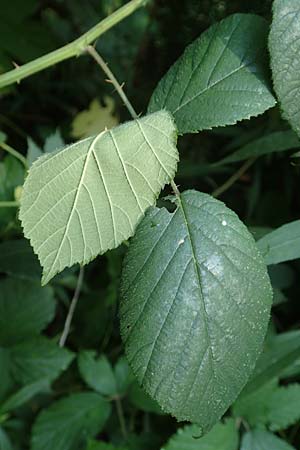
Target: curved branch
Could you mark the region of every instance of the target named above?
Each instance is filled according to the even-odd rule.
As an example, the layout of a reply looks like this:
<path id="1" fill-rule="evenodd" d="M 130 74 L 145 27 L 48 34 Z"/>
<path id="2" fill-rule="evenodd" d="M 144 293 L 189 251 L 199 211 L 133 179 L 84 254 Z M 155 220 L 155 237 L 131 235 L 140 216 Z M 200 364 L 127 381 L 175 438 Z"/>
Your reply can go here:
<path id="1" fill-rule="evenodd" d="M 83 53 L 88 45 L 92 43 L 101 35 L 121 21 L 131 14 L 136 10 L 146 4 L 148 0 L 131 0 L 125 5 L 100 22 L 83 35 L 72 42 L 58 49 L 36 59 L 28 63 L 18 67 L 4 74 L 0 75 L 0 89 L 16 82 L 18 83 L 23 79 L 29 76 L 45 69 L 67 59 L 77 56 Z"/>

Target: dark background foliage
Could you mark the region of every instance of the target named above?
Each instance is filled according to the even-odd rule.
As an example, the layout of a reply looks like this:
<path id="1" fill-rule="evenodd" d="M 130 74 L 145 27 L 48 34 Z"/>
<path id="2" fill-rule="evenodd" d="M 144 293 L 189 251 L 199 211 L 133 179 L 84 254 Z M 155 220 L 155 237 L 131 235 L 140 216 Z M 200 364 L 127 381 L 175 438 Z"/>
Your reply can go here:
<path id="1" fill-rule="evenodd" d="M 125 90 L 138 112 L 145 113 L 152 91 L 161 77 L 189 43 L 210 25 L 235 12 L 257 13 L 270 20 L 272 0 L 153 0 L 147 9 L 140 10 L 101 37 L 97 43 L 97 48 L 121 82 L 125 81 Z M 25 155 L 29 136 L 40 146 L 44 145 L 45 139 L 59 129 L 66 143 L 72 142 L 71 127 L 73 119 L 95 99 L 104 102 L 107 95 L 114 98 L 116 113 L 123 121 L 131 118 L 100 70 L 88 55 L 69 60 L 7 88 L 0 93 L 0 129 L 7 135 L 9 144 Z M 121 0 L 25 0 L 1 1 L 0 56 L 1 72 L 12 68 L 12 64 L 21 64 L 73 40 L 125 2 Z M 300 206 L 298 193 L 299 179 L 299 166 L 286 153 L 272 155 L 259 159 L 220 198 L 250 226 L 274 228 L 299 217 Z M 75 352 L 85 349 L 93 349 L 106 355 L 113 364 L 123 355 L 118 322 L 118 289 L 122 260 L 126 248 L 124 246 L 97 259 L 86 268 L 83 288 L 68 341 L 68 348 Z M 218 168 L 210 166 L 232 150 L 268 132 L 287 129 L 289 125 L 282 120 L 278 108 L 274 108 L 262 116 L 231 127 L 221 128 L 179 138 L 181 160 L 176 180 L 182 189 L 191 187 L 209 193 L 221 185 L 239 168 L 242 163 Z M 30 428 L 38 410 L 63 395 L 83 390 L 83 383 L 74 360 L 70 367 L 55 381 L 52 395 L 44 395 L 15 411 L 7 428 L 16 448 L 28 449 Z M 143 411 L 125 399 L 122 404 L 132 439 L 132 448 L 158 449 L 178 427 L 172 418 Z M 299 328 L 300 307 L 299 300 L 299 261 L 282 265 L 277 274 L 273 274 L 287 299 L 275 308 L 273 314 L 273 326 L 280 332 Z M 55 280 L 53 286 L 56 302 L 56 314 L 44 333 L 53 339 L 60 335 L 76 281 L 76 270 L 69 270 Z M 9 162 L 10 167 L 0 173 L 0 199 L 12 200 L 17 186 L 22 184 L 24 174 L 18 163 Z M 0 212 L 1 241 L 22 239 L 22 230 L 13 210 L 3 208 Z M 114 442 L 122 442 L 122 435 L 116 409 L 99 437 Z M 294 447 L 300 443 L 296 428 L 286 430 L 285 438 L 292 438 Z M 0 155 L 2 163 L 7 158 L 3 151 Z"/>

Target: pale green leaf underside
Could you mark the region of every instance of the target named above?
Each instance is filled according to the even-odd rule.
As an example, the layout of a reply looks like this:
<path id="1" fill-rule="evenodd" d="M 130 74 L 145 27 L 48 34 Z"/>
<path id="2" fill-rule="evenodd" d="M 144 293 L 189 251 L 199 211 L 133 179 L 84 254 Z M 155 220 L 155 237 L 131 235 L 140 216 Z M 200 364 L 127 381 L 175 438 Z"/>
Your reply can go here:
<path id="1" fill-rule="evenodd" d="M 296 450 L 292 447 L 283 440 L 271 433 L 263 430 L 258 429 L 247 433 L 243 436 L 241 450 Z"/>
<path id="2" fill-rule="evenodd" d="M 72 450 L 79 447 L 85 448 L 87 439 L 93 437 L 100 432 L 109 416 L 111 409 L 110 404 L 98 394 L 91 392 L 82 392 L 70 396 L 53 403 L 48 409 L 44 409 L 37 417 L 32 430 L 31 450 Z"/>
<path id="3" fill-rule="evenodd" d="M 272 295 L 264 261 L 258 251 L 251 235 L 235 214 L 221 202 L 207 195 L 194 191 L 187 191 L 180 196 L 182 204 L 172 215 L 165 209 L 150 208 L 140 224 L 130 246 L 124 265 L 121 290 L 122 298 L 120 309 L 121 331 L 128 359 L 139 382 L 164 410 L 172 414 L 179 420 L 187 420 L 199 424 L 204 432 L 212 427 L 235 399 L 251 374 L 262 345 L 269 317 Z"/>
<path id="4" fill-rule="evenodd" d="M 196 425 L 187 426 L 178 430 L 176 434 L 170 439 L 166 446 L 164 446 L 162 450 L 237 450 L 239 438 L 237 429 L 234 420 L 229 420 L 224 424 L 218 423 L 208 434 L 199 439 L 199 429 Z"/>
<path id="5" fill-rule="evenodd" d="M 278 97 L 284 116 L 290 123 L 300 137 L 300 80 L 299 76 L 300 70 L 300 61 L 299 57 L 300 49 L 300 4 L 299 0 L 275 0 L 273 4 L 273 18 L 269 40 L 269 46 L 271 57 L 271 64 L 275 91 Z"/>
<path id="6" fill-rule="evenodd" d="M 43 284 L 47 283 L 55 274 L 76 263 L 84 264 L 110 249 L 114 248 L 133 235 L 137 224 L 148 207 L 153 204 L 162 187 L 173 178 L 177 167 L 178 155 L 176 147 L 176 130 L 170 114 L 164 111 L 159 112 L 124 124 L 114 129 L 71 145 L 64 150 L 39 159 L 33 165 L 25 182 L 21 203 L 20 215 L 25 235 L 29 239 L 43 267 Z"/>
<path id="7" fill-rule="evenodd" d="M 234 124 L 238 121 L 262 114 L 266 110 L 275 105 L 276 101 L 270 90 L 267 74 L 265 68 L 268 26 L 267 22 L 263 18 L 250 14 L 235 14 L 214 25 L 205 32 L 186 49 L 184 53 L 170 69 L 157 86 L 150 101 L 149 110 L 151 112 L 164 108 L 168 110 L 174 115 L 179 133 L 193 132 L 218 126 Z"/>
<path id="8" fill-rule="evenodd" d="M 257 244 L 265 259 L 266 264 L 269 265 L 300 258 L 300 219 L 292 222 L 285 224 L 273 231 L 265 235 L 265 236 L 258 240 Z"/>

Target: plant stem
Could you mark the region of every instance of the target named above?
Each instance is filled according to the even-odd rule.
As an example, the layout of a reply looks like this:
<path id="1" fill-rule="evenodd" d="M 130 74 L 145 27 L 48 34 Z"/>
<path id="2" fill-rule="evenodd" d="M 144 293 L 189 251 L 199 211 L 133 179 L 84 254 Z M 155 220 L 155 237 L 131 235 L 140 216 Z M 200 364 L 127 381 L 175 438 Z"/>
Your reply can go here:
<path id="1" fill-rule="evenodd" d="M 171 182 L 170 183 L 172 188 L 175 195 L 175 196 L 180 198 L 180 192 L 177 186 L 174 181 L 175 180 L 171 180 Z"/>
<path id="2" fill-rule="evenodd" d="M 28 164 L 26 158 L 20 153 L 14 149 L 4 142 L 2 142 L 1 141 L 0 146 L 3 150 L 7 152 L 16 158 L 24 165 L 25 169 L 29 168 L 28 167 Z"/>
<path id="3" fill-rule="evenodd" d="M 86 49 L 89 54 L 91 55 L 107 76 L 110 82 L 112 83 L 121 99 L 122 99 L 126 107 L 134 120 L 138 118 L 138 116 L 131 103 L 125 93 L 122 87 L 99 53 L 96 50 L 93 46 L 89 45 Z"/>
<path id="4" fill-rule="evenodd" d="M 127 440 L 128 435 L 127 432 L 126 426 L 123 409 L 122 404 L 120 397 L 116 397 L 115 400 L 116 407 L 118 418 L 119 420 L 122 433 L 124 439 Z"/>
<path id="5" fill-rule="evenodd" d="M 15 208 L 19 207 L 19 203 L 16 201 L 0 201 L 0 208 L 3 207 L 17 207 Z"/>
<path id="6" fill-rule="evenodd" d="M 226 191 L 249 169 L 251 165 L 255 162 L 256 158 L 250 158 L 222 185 L 215 190 L 210 194 L 214 197 L 218 197 Z"/>
<path id="7" fill-rule="evenodd" d="M 133 119 L 138 119 L 138 115 L 135 110 L 125 93 L 122 87 L 103 59 L 93 46 L 88 46 L 86 49 L 94 59 L 99 65 L 115 88 L 120 97 L 123 101 L 125 105 Z M 174 181 L 172 179 L 170 183 L 174 192 L 177 197 L 180 197 L 180 193 Z"/>
<path id="8" fill-rule="evenodd" d="M 62 61 L 79 55 L 85 51 L 86 47 L 97 39 L 101 35 L 121 21 L 131 14 L 136 10 L 146 4 L 148 0 L 131 0 L 125 5 L 100 22 L 83 35 L 72 42 L 58 49 L 10 71 L 0 76 L 0 88 L 1 88 L 16 82 L 18 83 L 23 79 L 33 74 L 43 70 Z"/>
<path id="9" fill-rule="evenodd" d="M 62 347 L 64 346 L 70 331 L 71 324 L 72 320 L 75 310 L 80 294 L 83 282 L 84 274 L 84 267 L 81 267 L 79 273 L 76 288 L 70 306 L 64 326 L 63 332 L 59 341 L 59 346 Z"/>

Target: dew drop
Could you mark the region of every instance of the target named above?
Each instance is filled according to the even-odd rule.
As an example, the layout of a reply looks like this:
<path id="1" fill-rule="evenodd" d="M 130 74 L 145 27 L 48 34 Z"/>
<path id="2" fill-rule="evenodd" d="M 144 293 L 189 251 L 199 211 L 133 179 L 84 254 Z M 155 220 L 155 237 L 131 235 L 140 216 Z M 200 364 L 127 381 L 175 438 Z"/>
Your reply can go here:
<path id="1" fill-rule="evenodd" d="M 227 224 L 226 220 L 223 220 L 222 223 L 223 226 L 226 226 Z"/>

